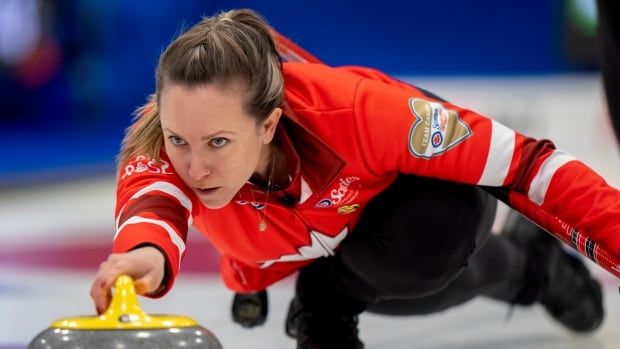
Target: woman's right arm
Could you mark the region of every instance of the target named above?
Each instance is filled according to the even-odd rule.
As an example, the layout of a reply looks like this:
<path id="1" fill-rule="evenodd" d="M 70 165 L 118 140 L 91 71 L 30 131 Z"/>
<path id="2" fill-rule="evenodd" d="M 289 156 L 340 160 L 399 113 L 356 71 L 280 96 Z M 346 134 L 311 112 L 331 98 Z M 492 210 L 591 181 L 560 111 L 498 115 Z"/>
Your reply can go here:
<path id="1" fill-rule="evenodd" d="M 120 170 L 117 186 L 115 216 L 116 226 L 112 254 L 101 264 L 91 288 L 91 295 L 99 312 L 105 311 L 109 303 L 109 290 L 115 279 L 121 274 L 127 274 L 133 277 L 136 282 L 137 292 L 146 296 L 161 297 L 170 289 L 179 270 L 179 264 L 185 253 L 185 244 L 188 228 L 191 223 L 193 208 L 198 207 L 192 201 L 193 195 L 173 170 L 165 153 L 162 150 L 161 161 L 157 162 L 145 157 L 140 156 L 126 163 Z"/>

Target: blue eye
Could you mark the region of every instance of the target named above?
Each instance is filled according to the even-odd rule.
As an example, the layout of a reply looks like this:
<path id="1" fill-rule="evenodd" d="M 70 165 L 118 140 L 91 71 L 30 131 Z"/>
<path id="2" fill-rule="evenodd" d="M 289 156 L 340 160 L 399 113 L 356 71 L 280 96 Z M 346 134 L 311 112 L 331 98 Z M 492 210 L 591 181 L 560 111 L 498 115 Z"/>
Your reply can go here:
<path id="1" fill-rule="evenodd" d="M 209 143 L 212 147 L 216 148 L 220 148 L 228 144 L 229 140 L 225 138 L 221 137 L 218 137 L 211 139 Z"/>
<path id="2" fill-rule="evenodd" d="M 184 140 L 176 136 L 170 136 L 168 137 L 170 141 L 173 145 L 178 146 L 185 145 L 186 143 Z"/>

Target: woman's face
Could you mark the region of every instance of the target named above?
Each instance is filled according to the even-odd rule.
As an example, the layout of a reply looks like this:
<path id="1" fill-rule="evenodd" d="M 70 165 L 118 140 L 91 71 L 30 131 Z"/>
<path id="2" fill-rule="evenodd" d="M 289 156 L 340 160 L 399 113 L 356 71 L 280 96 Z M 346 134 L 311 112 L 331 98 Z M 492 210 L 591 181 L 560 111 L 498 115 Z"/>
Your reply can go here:
<path id="1" fill-rule="evenodd" d="M 159 109 L 165 149 L 175 170 L 188 187 L 194 191 L 205 206 L 213 209 L 220 208 L 228 204 L 239 190 L 255 172 L 264 177 L 269 161 L 269 146 L 282 111 L 277 107 L 266 120 L 260 121 L 243 111 L 243 90 L 239 84 L 220 85 L 213 83 L 194 87 L 172 84 L 165 86 L 160 97 Z"/>

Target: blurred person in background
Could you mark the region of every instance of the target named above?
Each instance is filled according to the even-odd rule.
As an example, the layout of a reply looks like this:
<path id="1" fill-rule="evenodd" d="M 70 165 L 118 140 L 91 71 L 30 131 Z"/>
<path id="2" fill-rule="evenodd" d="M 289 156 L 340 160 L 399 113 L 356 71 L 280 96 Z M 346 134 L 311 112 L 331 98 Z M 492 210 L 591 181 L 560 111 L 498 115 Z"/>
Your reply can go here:
<path id="1" fill-rule="evenodd" d="M 434 313 L 483 295 L 513 305 L 542 304 L 554 319 L 573 332 L 592 332 L 600 326 L 604 316 L 601 289 L 579 258 L 565 252 L 559 242 L 513 211 L 502 235 L 490 234 L 497 201 L 478 186 L 500 187 L 522 193 L 542 209 L 569 223 L 614 253 L 620 253 L 620 192 L 584 164 L 547 141 L 529 138 L 477 113 L 452 104 L 423 89 L 402 82 L 373 69 L 361 67 L 331 67 L 324 64 L 281 62 L 268 24 L 252 10 L 234 10 L 205 18 L 173 41 L 162 54 L 156 70 L 156 91 L 127 131 L 120 154 L 115 215 L 117 229 L 111 255 L 101 265 L 92 283 L 91 296 L 100 314 L 110 303 L 110 288 L 119 274 L 133 276 L 139 294 L 159 298 L 172 288 L 184 253 L 188 228 L 191 224 L 208 238 L 222 255 L 221 274 L 226 285 L 237 293 L 232 318 L 248 328 L 262 323 L 266 314 L 267 287 L 296 271 L 300 272 L 286 322 L 286 332 L 297 340 L 297 348 L 363 348 L 357 329 L 358 314 L 366 310 L 384 314 L 415 315 Z M 254 307 L 243 306 L 244 301 L 255 301 Z"/>
<path id="2" fill-rule="evenodd" d="M 5 0 L 0 2 L 0 91 L 2 91 L 2 115 L 5 126 L 14 124 L 23 125 L 32 124 L 42 113 L 39 105 L 45 105 L 46 93 L 50 91 L 49 87 L 54 85 L 60 69 L 62 57 L 60 45 L 53 34 L 52 27 L 51 8 L 49 2 L 38 0 Z"/>
<path id="3" fill-rule="evenodd" d="M 600 61 L 608 108 L 611 119 L 613 124 L 618 145 L 620 145 L 620 2 L 612 0 L 597 0 L 598 12 L 598 29 L 599 41 L 601 45 L 601 56 Z"/>
<path id="4" fill-rule="evenodd" d="M 107 81 L 103 78 L 107 75 L 103 59 L 104 35 L 110 15 L 105 15 L 106 6 L 89 1 L 75 3 L 39 0 L 2 0 L 0 4 L 0 88 L 3 98 L 3 116 L 9 118 L 8 124 L 33 130 L 42 129 L 46 131 L 54 130 L 75 129 L 102 119 L 107 110 L 103 107 Z"/>

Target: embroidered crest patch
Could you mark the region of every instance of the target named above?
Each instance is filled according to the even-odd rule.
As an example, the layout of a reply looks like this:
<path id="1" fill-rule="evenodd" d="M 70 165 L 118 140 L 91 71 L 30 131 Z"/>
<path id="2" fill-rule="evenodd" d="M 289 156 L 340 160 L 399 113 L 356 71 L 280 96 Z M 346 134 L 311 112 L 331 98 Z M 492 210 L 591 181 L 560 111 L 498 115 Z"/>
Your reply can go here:
<path id="1" fill-rule="evenodd" d="M 431 102 L 418 98 L 410 98 L 409 103 L 410 109 L 415 119 L 411 127 L 409 134 L 409 149 L 412 155 L 421 158 L 431 158 L 432 156 L 439 155 L 457 145 L 472 134 L 472 132 L 467 124 L 459 118 L 458 112 L 452 110 L 446 109 L 441 103 Z"/>

